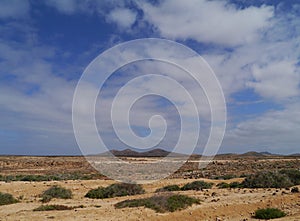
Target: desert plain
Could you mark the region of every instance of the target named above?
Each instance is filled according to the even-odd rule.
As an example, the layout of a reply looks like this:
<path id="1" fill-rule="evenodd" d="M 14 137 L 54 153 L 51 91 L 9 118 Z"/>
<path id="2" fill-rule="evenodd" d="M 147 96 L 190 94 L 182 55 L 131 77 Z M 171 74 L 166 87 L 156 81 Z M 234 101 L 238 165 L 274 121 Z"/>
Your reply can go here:
<path id="1" fill-rule="evenodd" d="M 33 221 L 40 220 L 139 220 L 202 220 L 235 221 L 258 220 L 252 217 L 256 209 L 271 207 L 283 210 L 288 216 L 276 220 L 300 220 L 300 193 L 292 193 L 290 188 L 232 188 L 218 189 L 217 184 L 223 182 L 229 183 L 234 182 L 243 182 L 245 175 L 265 170 L 300 169 L 300 160 L 298 156 L 289 157 L 275 156 L 258 156 L 254 154 L 247 155 L 218 156 L 205 168 L 201 169 L 197 168 L 197 158 L 191 159 L 176 172 L 167 178 L 152 183 L 142 184 L 145 190 L 144 194 L 103 199 L 94 199 L 86 198 L 85 194 L 90 190 L 100 186 L 104 187 L 117 182 L 99 174 L 83 157 L 54 157 L 6 156 L 0 157 L 0 173 L 2 180 L 0 184 L 0 192 L 11 194 L 20 201 L 15 204 L 0 206 L 0 220 L 29 220 Z M 215 184 L 211 189 L 180 191 L 178 193 L 194 197 L 200 200 L 200 204 L 190 206 L 185 209 L 173 212 L 158 213 L 151 209 L 142 207 L 117 209 L 114 205 L 127 199 L 135 199 L 149 197 L 155 195 L 155 190 L 164 186 L 176 184 L 180 186 L 196 180 L 201 180 Z M 72 199 L 52 199 L 48 204 L 65 205 L 75 208 L 71 210 L 59 211 L 32 211 L 42 204 L 40 194 L 53 185 L 58 185 L 71 190 L 73 195 Z M 35 181 L 16 181 L 2 178 L 31 175 L 53 176 L 58 174 L 71 175 L 65 180 Z M 156 158 L 138 157 L 122 157 L 126 160 L 142 162 Z"/>

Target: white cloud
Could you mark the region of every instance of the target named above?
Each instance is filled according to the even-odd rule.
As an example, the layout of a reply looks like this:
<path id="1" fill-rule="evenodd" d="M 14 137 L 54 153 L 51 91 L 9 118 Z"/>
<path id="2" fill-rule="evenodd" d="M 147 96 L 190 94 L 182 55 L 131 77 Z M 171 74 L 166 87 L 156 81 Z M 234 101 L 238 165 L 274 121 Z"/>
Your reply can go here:
<path id="1" fill-rule="evenodd" d="M 178 40 L 192 39 L 204 43 L 212 43 L 214 50 L 204 50 L 206 59 L 218 76 L 228 100 L 235 93 L 250 87 L 259 95 L 263 97 L 262 102 L 266 100 L 278 103 L 282 106 L 282 110 L 270 111 L 239 123 L 230 122 L 231 127 L 226 136 L 225 145 L 232 147 L 231 151 L 240 151 L 241 143 L 244 148 L 263 150 L 267 147 L 275 152 L 297 152 L 299 140 L 299 77 L 299 65 L 295 64 L 299 61 L 299 16 L 293 12 L 274 14 L 272 6 L 250 7 L 241 9 L 225 1 L 209 1 L 203 0 L 175 1 L 159 1 L 156 6 L 145 2 L 139 5 L 144 13 L 144 18 L 142 30 L 149 28 L 144 21 L 148 22 L 161 36 Z M 14 80 L 0 82 L 0 102 L 1 108 L 0 135 L 3 136 L 3 130 L 18 132 L 25 138 L 6 144 L 6 140 L 1 143 L 5 146 L 16 146 L 23 142 L 38 154 L 44 151 L 37 149 L 42 143 L 45 151 L 52 146 L 53 150 L 48 149 L 48 153 L 58 153 L 61 146 L 68 146 L 59 153 L 67 152 L 76 145 L 72 134 L 71 107 L 75 82 L 69 82 L 62 76 L 58 77 L 53 73 L 55 49 L 28 40 L 36 30 L 22 24 L 11 24 L 1 26 L 6 39 L 2 36 L 0 47 L 0 64 L 1 74 L 12 76 Z M 136 11 L 129 9 L 123 1 L 75 1 L 59 1 L 53 0 L 45 3 L 65 14 L 86 13 L 99 13 L 107 21 L 117 24 L 120 32 L 130 30 L 137 17 Z M 169 141 L 177 137 L 178 123 L 175 118 L 176 112 L 169 107 L 157 106 L 157 99 L 149 98 L 138 103 L 132 110 L 133 125 L 139 127 L 147 127 L 149 118 L 157 113 L 162 113 L 171 129 L 169 136 Z M 206 106 L 207 102 L 201 99 L 204 95 L 179 71 L 164 65 L 156 65 L 145 63 L 127 70 L 129 74 L 133 70 L 137 73 L 172 73 L 190 92 L 201 100 L 197 105 L 200 111 L 200 117 L 209 119 L 210 113 Z M 128 80 L 123 76 L 113 83 L 107 92 L 107 99 L 101 100 L 108 117 L 98 124 L 112 148 L 123 147 L 112 135 L 112 128 L 108 121 L 110 112 L 106 110 L 111 102 L 111 92 L 118 89 L 123 80 Z M 0 18 L 14 18 L 26 15 L 29 9 L 24 1 L 14 4 L 8 4 L 8 1 L 1 1 Z M 146 89 L 167 88 L 178 98 L 178 102 L 185 102 L 179 91 L 172 90 L 166 85 L 157 81 L 149 86 L 145 82 L 137 87 L 131 87 L 132 94 L 137 94 Z M 28 31 L 21 33 L 22 43 L 13 42 L 10 37 L 20 25 Z M 151 51 L 152 55 L 159 55 L 170 52 L 168 47 L 162 47 L 163 50 Z M 82 105 L 82 120 L 84 124 L 86 115 L 90 110 L 87 105 Z M 118 116 L 120 123 L 124 121 L 124 114 L 121 109 Z M 126 54 L 125 57 L 135 57 L 135 54 Z M 31 88 L 37 86 L 37 91 L 30 92 Z M 180 51 L 172 51 L 173 54 L 180 55 Z M 128 103 L 128 98 L 124 96 L 124 104 Z M 190 109 L 185 109 L 186 116 L 190 113 Z M 135 31 L 141 31 L 138 23 Z M 224 46 L 229 46 L 231 50 L 224 50 Z M 83 96 L 89 96 L 88 88 Z M 166 142 L 164 146 L 173 146 Z M 149 53 L 142 48 L 142 53 Z M 123 63 L 122 58 L 116 62 Z M 28 153 L 25 148 L 22 153 Z M 231 120 L 236 116 L 230 115 Z M 87 129 L 91 125 L 84 125 Z M 13 32 L 8 29 L 10 25 Z M 295 103 L 290 105 L 292 99 Z"/>
<path id="2" fill-rule="evenodd" d="M 119 8 L 111 11 L 106 17 L 107 21 L 116 23 L 121 29 L 123 29 L 130 28 L 134 23 L 136 19 L 137 13 L 129 9 L 123 8 Z"/>
<path id="3" fill-rule="evenodd" d="M 29 2 L 26 0 L 4 0 L 0 1 L 0 19 L 11 18 L 19 18 L 27 16 L 29 12 L 30 6 Z"/>
<path id="4" fill-rule="evenodd" d="M 279 153 L 292 153 L 299 152 L 299 147 L 300 139 L 299 135 L 300 127 L 300 107 L 299 103 L 290 104 L 283 110 L 270 111 L 262 115 L 255 118 L 238 123 L 235 127 L 227 131 L 224 142 L 224 145 L 228 148 L 223 150 L 227 152 L 231 150 L 237 151 L 240 147 L 240 153 L 246 150 L 269 151 Z"/>
<path id="5" fill-rule="evenodd" d="M 300 75 L 298 61 L 299 63 L 299 53 L 300 47 L 299 43 L 300 37 L 299 20 L 295 12 L 283 13 L 279 13 L 277 8 L 277 13 L 272 20 L 272 25 L 263 32 L 261 39 L 247 44 L 244 44 L 229 51 L 220 49 L 210 50 L 205 52 L 204 57 L 212 67 L 219 79 L 226 95 L 229 99 L 232 94 L 248 88 L 253 88 L 256 93 L 265 99 L 273 101 L 283 104 L 285 103 L 285 98 L 290 98 L 298 96 L 300 80 Z"/>
<path id="6" fill-rule="evenodd" d="M 298 38 L 289 38 L 284 41 L 268 41 L 256 42 L 237 48 L 231 52 L 208 52 L 203 56 L 208 62 L 218 77 L 220 81 L 227 99 L 229 99 L 232 94 L 244 89 L 253 88 L 257 94 L 267 99 L 281 103 L 285 103 L 285 98 L 290 98 L 298 95 L 300 81 L 299 66 L 297 66 L 297 52 L 300 47 Z"/>
<path id="7" fill-rule="evenodd" d="M 49 0 L 45 2 L 45 3 L 55 8 L 59 11 L 63 13 L 70 14 L 74 13 L 79 9 L 79 5 L 80 1 L 74 0 Z"/>
<path id="8" fill-rule="evenodd" d="M 247 85 L 253 88 L 257 93 L 266 98 L 269 98 L 277 100 L 299 96 L 300 73 L 296 71 L 296 65 L 295 67 L 296 62 L 290 61 L 277 61 L 279 62 L 270 63 L 264 66 L 255 65 L 252 70 L 254 81 L 248 83 Z"/>
<path id="9" fill-rule="evenodd" d="M 73 133 L 71 119 L 71 108 L 73 93 L 75 82 L 69 81 L 61 77 L 57 77 L 53 71 L 54 64 L 47 59 L 53 58 L 57 55 L 54 48 L 39 44 L 35 44 L 24 42 L 17 42 L 9 40 L 1 39 L 0 48 L 0 56 L 1 60 L 0 65 L 0 75 L 1 79 L 0 84 L 0 104 L 1 108 L 0 125 L 0 129 L 1 145 L 6 148 L 2 150 L 2 154 L 32 154 L 36 153 L 45 154 L 55 154 L 78 153 Z M 13 26 L 17 32 L 18 26 Z M 15 137 L 12 139 L 8 139 L 9 136 Z"/>
<path id="10" fill-rule="evenodd" d="M 140 3 L 140 6 L 143 10 L 144 14 L 144 19 L 155 27 L 163 37 L 182 40 L 191 39 L 206 43 L 214 43 L 229 46 L 235 46 L 251 42 L 260 37 L 259 32 L 270 25 L 269 19 L 273 18 L 273 7 L 269 6 L 254 7 L 254 6 L 243 9 L 239 9 L 235 6 L 225 1 L 190 0 L 186 1 L 176 0 L 174 1 L 164 1 L 155 6 L 148 3 Z"/>
<path id="11" fill-rule="evenodd" d="M 139 108 L 130 112 L 132 119 L 131 126 L 142 128 L 147 128 L 150 117 L 154 114 L 160 114 L 167 120 L 168 124 L 169 136 L 163 147 L 172 148 L 175 144 L 171 142 L 176 140 L 176 136 L 180 130 L 180 123 L 178 117 L 181 117 L 189 124 L 193 125 L 195 117 L 199 116 L 208 122 L 210 118 L 210 111 L 208 107 L 208 102 L 201 88 L 197 83 L 190 75 L 174 65 L 167 63 L 156 61 L 144 61 L 131 64 L 129 67 L 125 66 L 120 71 L 121 75 L 112 80 L 111 84 L 105 86 L 101 93 L 103 97 L 98 103 L 101 107 L 98 113 L 102 120 L 97 124 L 101 126 L 100 129 L 105 136 L 103 139 L 109 140 L 109 145 L 119 147 L 125 144 L 119 143 L 112 144 L 113 131 L 110 112 L 112 102 L 118 89 L 130 79 L 139 76 L 147 74 L 162 74 L 178 81 L 190 94 L 195 99 L 196 105 L 199 109 L 199 113 L 195 113 L 190 105 L 188 107 L 188 97 L 171 83 L 167 84 L 163 81 L 156 78 L 147 77 L 134 85 L 127 86 L 127 93 L 121 96 L 113 119 L 122 127 L 122 132 L 127 129 L 126 112 L 132 98 L 145 93 L 157 92 L 163 90 L 163 92 L 169 96 L 171 101 L 177 104 L 182 111 L 180 116 L 170 106 L 156 99 L 146 99 L 146 102 L 141 101 Z M 178 60 L 177 64 L 186 67 L 189 65 L 189 69 L 193 70 L 197 67 L 199 72 L 199 64 L 194 64 L 200 61 L 194 59 L 194 54 L 175 48 L 169 46 L 173 43 L 168 44 L 160 42 L 160 44 L 156 43 L 154 48 L 150 40 L 147 45 L 141 45 L 137 42 L 135 46 L 130 47 L 131 51 L 129 53 L 124 47 L 118 48 L 119 52 L 106 56 L 104 60 L 106 61 L 104 68 L 106 70 L 99 71 L 99 66 L 96 70 L 90 66 L 89 78 L 85 79 L 92 85 L 96 83 L 95 80 L 99 74 L 99 72 L 110 73 L 110 69 L 115 70 L 110 65 L 115 63 L 121 65 L 125 63 L 129 58 L 135 59 L 139 58 L 143 55 L 147 57 L 154 57 L 158 58 L 169 57 L 170 62 L 174 62 Z M 201 74 L 202 80 L 209 84 L 214 83 L 208 76 L 210 73 L 201 66 Z M 184 130 L 189 136 L 190 143 L 193 143 L 192 131 Z M 201 133 L 207 129 L 201 118 Z M 85 107 L 90 107 L 90 105 L 86 105 L 86 95 L 81 105 Z M 155 126 L 157 132 L 162 128 L 161 124 Z M 94 65 L 100 64 L 100 61 L 95 61 Z M 215 115 L 216 120 L 221 117 Z M 191 147 L 194 145 L 182 145 Z M 215 106 L 217 101 L 213 101 Z M 96 146 L 92 144 L 88 146 Z M 220 100 L 220 106 L 222 105 Z"/>

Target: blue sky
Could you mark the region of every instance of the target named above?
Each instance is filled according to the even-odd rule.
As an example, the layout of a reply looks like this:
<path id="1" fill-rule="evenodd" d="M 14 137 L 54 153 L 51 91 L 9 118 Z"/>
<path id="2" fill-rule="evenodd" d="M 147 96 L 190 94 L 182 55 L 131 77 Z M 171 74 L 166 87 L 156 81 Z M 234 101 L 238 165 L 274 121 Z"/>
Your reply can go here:
<path id="1" fill-rule="evenodd" d="M 23 0 L 2 0 L 0 6 L 0 154 L 33 154 L 37 155 L 80 154 L 80 149 L 76 143 L 72 127 L 72 100 L 76 85 L 85 68 L 97 56 L 114 45 L 130 40 L 153 37 L 172 40 L 188 46 L 203 56 L 214 71 L 223 89 L 227 107 L 227 126 L 223 142 L 219 151 L 223 153 L 228 152 L 265 151 L 285 154 L 299 152 L 300 134 L 300 66 L 300 1 L 242 0 L 223 0 L 211 1 L 205 0 L 143 1 L 51 0 L 45 1 Z M 178 113 L 169 101 L 150 95 L 133 106 L 133 130 L 139 135 L 146 136 L 149 130 L 147 126 L 150 117 L 155 113 L 164 116 L 169 126 L 165 138 L 159 146 L 170 150 L 177 139 L 179 123 Z M 151 61 L 121 68 L 108 81 L 103 93 L 110 101 L 120 86 L 147 69 L 159 71 L 152 67 Z M 126 148 L 117 138 L 107 120 L 108 108 L 100 102 L 96 117 L 99 131 L 108 146 L 112 149 Z M 203 115 L 202 137 L 207 137 L 207 116 Z M 201 153 L 204 141 L 201 141 L 195 152 Z M 162 65 L 163 70 L 173 70 Z"/>

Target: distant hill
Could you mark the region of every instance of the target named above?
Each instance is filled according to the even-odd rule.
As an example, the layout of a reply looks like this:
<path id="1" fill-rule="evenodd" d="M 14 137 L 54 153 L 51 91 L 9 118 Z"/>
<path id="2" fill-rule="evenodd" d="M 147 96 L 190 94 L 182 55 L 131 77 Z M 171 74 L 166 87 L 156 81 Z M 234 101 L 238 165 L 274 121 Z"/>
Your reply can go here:
<path id="1" fill-rule="evenodd" d="M 160 148 L 156 148 L 148 151 L 141 152 L 129 149 L 119 150 L 111 150 L 108 152 L 106 152 L 98 155 L 103 156 L 107 156 L 109 152 L 115 156 L 118 157 L 164 157 L 168 156 L 177 157 L 182 157 L 187 155 L 171 152 Z M 245 153 L 241 154 L 232 153 L 218 154 L 214 157 L 217 159 L 240 158 L 250 158 L 248 157 L 255 158 L 278 157 L 282 156 L 283 157 L 286 155 L 273 154 L 269 152 L 262 152 L 250 151 Z M 193 154 L 189 157 L 192 159 L 197 159 L 201 157 L 201 155 L 197 154 Z M 296 153 L 297 154 L 292 154 L 287 156 L 296 157 L 300 156 L 300 154 Z"/>
<path id="2" fill-rule="evenodd" d="M 282 155 L 274 154 L 273 154 L 269 152 L 261 152 L 249 151 L 251 152 L 247 152 L 243 154 L 240 154 L 241 157 L 261 157 L 276 156 L 280 156 Z"/>
<path id="3" fill-rule="evenodd" d="M 114 156 L 121 157 L 165 157 L 169 155 L 170 156 L 176 157 L 185 156 L 184 154 L 170 152 L 159 148 L 151 150 L 148 151 L 140 152 L 129 149 L 119 150 L 110 150 L 110 154 L 111 152 Z M 101 155 L 107 155 L 107 151 L 106 153 L 100 154 Z"/>
<path id="4" fill-rule="evenodd" d="M 259 152 L 262 154 L 266 156 L 284 156 L 280 154 L 276 154 L 265 151 L 266 152 Z"/>
<path id="5" fill-rule="evenodd" d="M 296 153 L 292 154 L 288 155 L 288 156 L 295 157 L 300 157 L 300 153 Z"/>
<path id="6" fill-rule="evenodd" d="M 230 158 L 238 156 L 238 154 L 234 153 L 225 153 L 221 154 L 217 154 L 216 157 L 217 157 L 224 158 L 222 157 L 226 158 L 226 157 Z"/>
<path id="7" fill-rule="evenodd" d="M 266 156 L 262 153 L 261 153 L 253 151 L 250 151 L 243 154 L 240 154 L 240 156 L 245 157 L 261 157 Z"/>

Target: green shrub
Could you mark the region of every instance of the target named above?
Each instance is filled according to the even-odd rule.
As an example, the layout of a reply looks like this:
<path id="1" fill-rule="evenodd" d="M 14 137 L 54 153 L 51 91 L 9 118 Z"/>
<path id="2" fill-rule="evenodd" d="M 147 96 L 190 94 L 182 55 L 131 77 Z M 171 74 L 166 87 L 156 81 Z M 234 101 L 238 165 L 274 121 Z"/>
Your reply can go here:
<path id="1" fill-rule="evenodd" d="M 231 174 L 227 174 L 222 176 L 217 176 L 213 177 L 213 179 L 222 180 L 227 180 L 231 179 L 236 178 L 236 175 Z"/>
<path id="2" fill-rule="evenodd" d="M 295 169 L 283 169 L 285 170 L 281 170 L 280 173 L 281 174 L 283 174 L 289 177 L 290 181 L 294 184 L 292 185 L 300 185 L 300 171 Z"/>
<path id="3" fill-rule="evenodd" d="M 184 185 L 184 186 L 180 189 L 185 191 L 188 190 L 195 190 L 210 189 L 213 185 L 212 183 L 208 183 L 203 181 L 193 181 L 195 182 L 188 183 Z"/>
<path id="4" fill-rule="evenodd" d="M 51 179 L 51 178 L 46 176 L 40 175 L 27 175 L 23 176 L 17 176 L 16 179 L 22 181 L 40 181 L 38 182 L 43 181 L 50 181 Z"/>
<path id="5" fill-rule="evenodd" d="M 242 183 L 243 186 L 247 188 L 285 188 L 293 186 L 293 184 L 287 175 L 278 173 L 279 172 L 258 172 L 258 173 L 248 176 Z"/>
<path id="6" fill-rule="evenodd" d="M 243 184 L 238 182 L 231 182 L 229 185 L 230 188 L 243 188 Z"/>
<path id="7" fill-rule="evenodd" d="M 130 207 L 128 208 L 137 207 L 144 207 L 152 209 L 156 211 L 157 212 L 165 212 L 164 206 L 163 205 L 167 202 L 165 202 L 166 200 L 161 197 L 150 197 L 152 198 L 136 199 L 122 201 L 116 204 L 115 203 L 115 208 L 121 208 Z"/>
<path id="8" fill-rule="evenodd" d="M 175 191 L 179 191 L 182 189 L 177 185 L 167 185 L 169 186 L 165 186 L 156 190 L 155 192 L 162 192 Z"/>
<path id="9" fill-rule="evenodd" d="M 134 195 L 141 194 L 145 193 L 145 192 L 141 185 L 137 184 L 117 183 L 115 184 L 113 184 L 105 188 L 103 187 L 98 187 L 100 188 L 90 190 L 84 197 L 93 198 L 99 199 L 116 197 L 121 196 Z"/>
<path id="10" fill-rule="evenodd" d="M 13 204 L 18 202 L 18 200 L 14 198 L 11 194 L 5 193 L 1 193 L 0 191 L 0 206 L 3 205 Z"/>
<path id="11" fill-rule="evenodd" d="M 220 189 L 226 188 L 230 188 L 230 185 L 228 183 L 222 182 L 218 184 L 217 183 L 217 187 Z"/>
<path id="12" fill-rule="evenodd" d="M 10 182 L 13 181 L 31 181 L 38 182 L 47 181 L 51 181 L 56 180 L 54 181 L 65 180 L 89 180 L 94 179 L 101 178 L 104 176 L 100 174 L 85 174 L 79 173 L 75 172 L 77 173 L 66 173 L 50 175 L 21 175 L 23 174 L 17 175 L 8 175 L 6 176 L 0 175 L 0 181 Z"/>
<path id="13" fill-rule="evenodd" d="M 282 211 L 278 209 L 274 208 L 267 208 L 265 209 L 260 209 L 255 211 L 255 213 L 254 218 L 261 219 L 265 219 L 265 220 L 269 219 L 273 219 L 283 217 L 287 215 Z"/>
<path id="14" fill-rule="evenodd" d="M 242 188 L 244 187 L 242 183 L 237 182 L 227 183 L 224 182 L 217 184 L 217 186 L 219 189 L 230 188 Z"/>
<path id="15" fill-rule="evenodd" d="M 167 211 L 174 212 L 174 211 L 184 209 L 194 204 L 199 204 L 199 200 L 198 200 L 195 198 L 190 197 L 183 195 L 172 195 L 174 196 L 170 196 L 167 200 Z"/>
<path id="16" fill-rule="evenodd" d="M 255 174 L 248 176 L 243 183 L 244 186 L 250 188 L 288 188 L 295 185 L 299 185 L 300 183 L 300 172 L 299 170 L 291 169 L 285 169 L 278 172 L 259 172 Z"/>
<path id="17" fill-rule="evenodd" d="M 106 188 L 102 187 L 98 187 L 98 188 L 90 190 L 86 193 L 85 197 L 89 198 L 98 199 L 109 198 L 108 195 L 107 190 L 106 192 Z"/>
<path id="18" fill-rule="evenodd" d="M 225 188 L 243 188 L 243 184 L 238 182 L 232 182 L 228 184 L 228 183 L 223 182 L 218 184 L 217 183 L 217 187 L 220 189 Z"/>
<path id="19" fill-rule="evenodd" d="M 45 211 L 60 210 L 70 210 L 74 209 L 74 207 L 70 207 L 63 205 L 43 205 L 39 206 L 40 207 L 34 209 L 33 211 Z"/>
<path id="20" fill-rule="evenodd" d="M 193 204 L 198 204 L 200 203 L 198 199 L 191 197 L 190 197 L 183 195 L 179 195 L 169 194 L 167 195 L 159 195 L 153 196 L 149 198 L 139 199 L 127 200 L 120 202 L 115 205 L 116 208 L 135 207 L 139 207 L 143 206 L 154 210 L 157 212 L 175 212 L 173 211 L 184 209 Z"/>
<path id="21" fill-rule="evenodd" d="M 71 190 L 66 189 L 62 187 L 55 185 L 50 188 L 42 193 L 41 198 L 42 196 L 42 202 L 48 202 L 53 198 L 68 199 L 72 198 L 72 194 Z"/>

